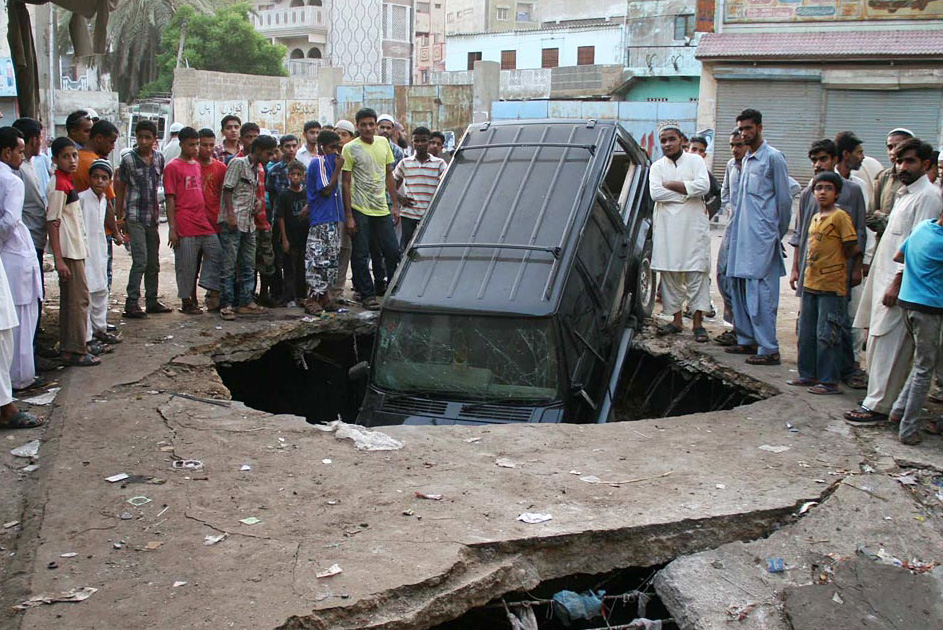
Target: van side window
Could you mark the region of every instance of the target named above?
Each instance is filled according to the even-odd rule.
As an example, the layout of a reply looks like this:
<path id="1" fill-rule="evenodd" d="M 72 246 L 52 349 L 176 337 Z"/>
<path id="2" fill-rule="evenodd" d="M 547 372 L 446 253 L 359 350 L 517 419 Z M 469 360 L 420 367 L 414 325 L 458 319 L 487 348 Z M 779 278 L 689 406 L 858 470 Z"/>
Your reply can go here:
<path id="1" fill-rule="evenodd" d="M 603 180 L 602 188 L 618 207 L 618 212 L 624 221 L 627 217 L 627 209 L 632 207 L 630 202 L 634 201 L 639 187 L 637 181 L 639 173 L 638 166 L 632 161 L 628 148 L 622 140 L 618 139 L 618 147 L 611 155 Z"/>

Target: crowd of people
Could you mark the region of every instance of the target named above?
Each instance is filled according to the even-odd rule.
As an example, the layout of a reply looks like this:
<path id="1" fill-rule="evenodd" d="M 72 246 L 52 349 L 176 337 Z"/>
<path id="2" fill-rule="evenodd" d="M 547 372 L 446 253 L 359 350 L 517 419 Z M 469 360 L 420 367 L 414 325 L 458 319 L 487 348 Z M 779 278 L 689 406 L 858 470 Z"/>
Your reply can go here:
<path id="1" fill-rule="evenodd" d="M 123 317 L 133 320 L 173 311 L 159 300 L 161 192 L 164 200 L 169 246 L 173 251 L 179 311 L 191 316 L 216 311 L 223 320 L 264 313 L 274 306 L 302 306 L 308 315 L 339 310 L 348 273 L 352 269 L 354 296 L 367 309 L 375 310 L 445 171 L 444 134 L 421 126 L 413 128 L 407 143 L 402 126 L 391 117 L 366 108 L 356 113 L 355 121 L 339 120 L 333 126 L 307 121 L 300 138 L 289 133 L 278 137 L 232 115 L 222 118 L 219 132 L 174 123 L 161 150 L 156 122 L 144 118 L 135 124 L 133 147 L 122 152 L 116 168 L 109 159 L 120 133 L 116 125 L 85 109 L 74 112 L 66 119 L 66 136 L 55 138 L 47 148 L 42 123 L 23 117 L 0 132 L 0 428 L 38 427 L 43 419 L 16 408 L 14 396 L 46 383 L 38 374 L 54 355 L 60 365 L 87 367 L 101 365 L 101 355 L 123 340 L 107 319 L 114 245 L 128 247 L 131 259 Z M 59 339 L 56 349 L 37 344 L 44 293 L 44 255 L 50 253 L 59 282 Z M 205 290 L 201 307 L 197 287 Z"/>
<path id="2" fill-rule="evenodd" d="M 112 123 L 82 109 L 67 117 L 66 134 L 46 145 L 43 125 L 23 117 L 0 133 L 0 427 L 37 427 L 43 420 L 16 408 L 13 395 L 44 383 L 38 372 L 53 354 L 66 366 L 100 366 L 102 353 L 123 340 L 107 319 L 114 245 L 128 247 L 131 258 L 123 316 L 134 320 L 173 310 L 159 300 L 161 191 L 181 313 L 193 316 L 216 311 L 223 320 L 264 313 L 274 306 L 302 306 L 309 315 L 338 310 L 350 270 L 355 300 L 375 311 L 445 172 L 444 135 L 419 125 L 408 134 L 393 118 L 364 107 L 352 121 L 305 122 L 301 135 L 274 135 L 231 114 L 222 118 L 218 132 L 174 123 L 161 149 L 157 124 L 147 119 L 136 122 L 133 147 L 110 162 L 120 130 Z M 920 442 L 918 418 L 936 374 L 943 378 L 943 208 L 936 150 L 903 127 L 890 130 L 887 137 L 888 168 L 865 156 L 863 142 L 850 130 L 813 143 L 808 152 L 814 176 L 804 189 L 789 176 L 784 156 L 764 140 L 762 113 L 747 108 L 737 118 L 723 181 L 718 183 L 704 161 L 710 142 L 703 136 L 686 137 L 677 122 L 663 122 L 657 131 L 663 156 L 650 167 L 649 188 L 655 205 L 652 268 L 660 274 L 659 298 L 670 321 L 657 327 L 658 335 L 680 334 L 690 313 L 696 342 L 710 342 L 703 320 L 712 316 L 710 222 L 721 212 L 729 213 L 714 275 L 730 329 L 713 339 L 754 366 L 773 366 L 782 362 L 776 329 L 781 278 L 787 275 L 784 237 L 794 250 L 788 282 L 800 300 L 798 324 L 798 377 L 788 383 L 821 395 L 840 393 L 839 384 L 868 391 L 860 407 L 845 414 L 851 424 L 898 423 L 901 442 Z M 59 343 L 53 350 L 37 344 L 44 294 L 43 262 L 48 252 L 59 280 Z M 865 349 L 867 372 L 858 363 Z M 939 422 L 923 427 L 939 433 Z"/>
<path id="3" fill-rule="evenodd" d="M 943 384 L 943 195 L 940 187 L 939 152 L 905 128 L 890 129 L 887 138 L 888 169 L 865 155 L 862 141 L 850 130 L 813 143 L 808 152 L 814 176 L 804 189 L 789 177 L 785 157 L 763 139 L 763 116 L 758 110 L 742 110 L 728 139 L 731 152 L 720 191 L 721 205 L 729 214 L 717 261 L 715 278 L 724 302 L 724 318 L 733 328 L 714 338 L 730 354 L 747 355 L 746 362 L 761 367 L 781 364 L 776 328 L 781 278 L 786 275 L 784 238 L 793 227 L 788 244 L 794 248 L 789 284 L 801 301 L 797 325 L 798 377 L 787 382 L 819 395 L 840 394 L 840 385 L 867 391 L 860 407 L 845 414 L 846 422 L 856 425 L 897 424 L 900 442 L 912 445 L 921 442 L 919 418 L 935 377 Z M 658 129 L 663 156 L 651 167 L 650 192 L 655 203 L 653 269 L 660 274 L 660 296 L 664 312 L 673 319 L 657 328 L 659 335 L 682 333 L 685 303 L 692 314 L 695 341 L 709 342 L 702 316 L 710 311 L 710 233 L 712 182 L 704 160 L 704 138 L 686 138 L 676 122 L 664 122 Z M 939 435 L 941 421 L 927 421 L 922 429 Z M 859 354 L 865 349 L 867 372 L 860 367 Z M 793 226 L 793 200 L 800 196 Z"/>

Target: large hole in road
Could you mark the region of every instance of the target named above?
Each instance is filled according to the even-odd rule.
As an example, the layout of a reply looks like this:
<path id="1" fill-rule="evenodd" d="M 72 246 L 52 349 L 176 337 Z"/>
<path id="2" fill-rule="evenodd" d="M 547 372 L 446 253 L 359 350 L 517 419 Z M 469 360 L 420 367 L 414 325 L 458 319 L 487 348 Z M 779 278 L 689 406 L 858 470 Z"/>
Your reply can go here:
<path id="1" fill-rule="evenodd" d="M 371 359 L 374 334 L 325 333 L 298 339 L 279 342 L 256 360 L 233 363 L 217 363 L 217 371 L 234 398 L 253 408 L 271 413 L 303 416 L 311 423 L 330 421 L 340 416 L 346 422 L 355 421 L 366 385 L 348 381 L 348 369 L 360 361 Z M 667 353 L 653 354 L 637 347 L 629 351 L 617 391 L 613 414 L 617 422 L 731 409 L 761 400 L 769 395 L 769 388 L 761 383 L 723 369 L 707 361 L 681 360 Z"/>
<path id="2" fill-rule="evenodd" d="M 530 629 L 535 621 L 537 630 L 618 630 L 626 628 L 658 627 L 662 630 L 676 630 L 676 626 L 666 608 L 654 592 L 651 583 L 659 567 L 639 569 L 624 569 L 601 575 L 578 574 L 547 581 L 528 591 L 518 591 L 507 593 L 484 606 L 470 610 L 457 619 L 435 626 L 431 630 L 489 630 L 513 627 L 509 615 L 513 615 L 524 623 L 523 627 Z M 534 612 L 532 618 L 526 610 Z"/>

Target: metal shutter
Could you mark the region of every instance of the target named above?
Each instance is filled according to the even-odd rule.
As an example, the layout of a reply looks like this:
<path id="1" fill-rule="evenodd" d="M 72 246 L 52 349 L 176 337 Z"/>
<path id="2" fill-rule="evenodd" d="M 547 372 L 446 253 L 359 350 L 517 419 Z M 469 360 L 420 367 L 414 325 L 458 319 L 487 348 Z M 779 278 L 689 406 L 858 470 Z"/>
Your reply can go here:
<path id="1" fill-rule="evenodd" d="M 822 117 L 823 91 L 819 81 L 722 80 L 718 82 L 715 130 L 718 147 L 725 147 L 718 152 L 721 159 L 714 159 L 713 170 L 718 179 L 722 179 L 729 154 L 727 147 L 729 134 L 736 126 L 736 117 L 744 108 L 758 109 L 763 114 L 763 136 L 768 143 L 782 152 L 786 157 L 790 176 L 803 185 L 813 175 L 808 157 L 808 150 L 812 142 L 822 138 Z"/>
<path id="2" fill-rule="evenodd" d="M 825 131 L 827 137 L 833 138 L 836 133 L 843 131 L 853 131 L 863 141 L 866 154 L 879 160 L 887 166 L 885 145 L 887 132 L 896 127 L 905 127 L 935 147 L 939 141 L 941 126 L 941 105 L 943 101 L 943 89 L 915 89 L 888 91 L 884 90 L 852 90 L 828 89 L 825 94 L 827 103 Z"/>

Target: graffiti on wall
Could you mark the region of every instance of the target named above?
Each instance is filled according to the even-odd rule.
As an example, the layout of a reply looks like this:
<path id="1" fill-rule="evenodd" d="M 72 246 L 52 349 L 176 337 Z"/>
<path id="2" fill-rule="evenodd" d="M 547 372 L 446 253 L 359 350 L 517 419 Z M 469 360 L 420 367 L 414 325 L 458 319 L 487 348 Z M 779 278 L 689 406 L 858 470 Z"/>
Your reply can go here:
<path id="1" fill-rule="evenodd" d="M 920 19 L 943 19 L 943 0 L 728 0 L 725 5 L 724 21 L 728 23 L 751 22 L 837 21 Z"/>

